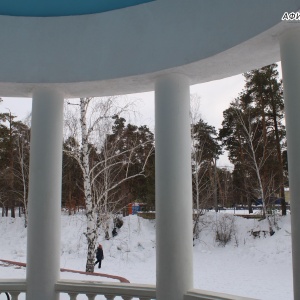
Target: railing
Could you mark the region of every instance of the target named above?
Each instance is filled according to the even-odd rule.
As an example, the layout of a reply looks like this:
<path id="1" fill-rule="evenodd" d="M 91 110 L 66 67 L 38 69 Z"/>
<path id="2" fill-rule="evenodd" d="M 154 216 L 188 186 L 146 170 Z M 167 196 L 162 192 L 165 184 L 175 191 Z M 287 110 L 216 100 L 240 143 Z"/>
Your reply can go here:
<path id="1" fill-rule="evenodd" d="M 9 300 L 18 300 L 18 298 L 19 294 L 24 293 L 26 293 L 26 282 L 25 280 L 21 280 L 7 279 L 8 280 L 1 279 L 0 282 L 0 294 L 2 293 L 6 293 L 10 295 L 10 296 Z"/>
<path id="2" fill-rule="evenodd" d="M 156 299 L 156 287 L 153 285 L 129 284 L 127 283 L 104 283 L 83 281 L 65 280 L 60 280 L 56 285 L 56 291 L 65 293 L 69 294 L 71 300 L 75 300 L 79 294 L 85 294 L 89 300 L 94 300 L 97 295 L 104 295 L 107 300 L 113 300 L 115 297 L 120 296 L 125 300 L 131 300 L 132 298 L 136 298 L 142 300 L 147 300 Z"/>
<path id="3" fill-rule="evenodd" d="M 237 296 L 220 293 L 204 291 L 204 290 L 193 289 L 189 291 L 184 295 L 184 300 L 254 300 L 256 299 L 245 297 Z"/>
<path id="4" fill-rule="evenodd" d="M 56 291 L 60 293 L 65 293 L 69 295 L 70 300 L 76 300 L 78 295 L 82 294 L 87 296 L 88 300 L 94 300 L 96 296 L 100 295 L 104 296 L 107 300 L 113 300 L 118 296 L 125 300 L 137 299 L 144 300 L 149 300 L 156 299 L 156 287 L 153 285 L 131 284 L 125 283 L 106 283 L 87 281 L 64 280 L 60 280 L 55 286 Z M 219 293 L 205 291 L 196 289 L 192 289 L 185 294 L 183 300 L 254 300 L 253 298 L 249 298 Z M 0 280 L 0 293 L 9 293 L 12 300 L 18 300 L 19 293 L 26 293 L 26 280 L 17 280 L 9 279 L 7 280 Z"/>

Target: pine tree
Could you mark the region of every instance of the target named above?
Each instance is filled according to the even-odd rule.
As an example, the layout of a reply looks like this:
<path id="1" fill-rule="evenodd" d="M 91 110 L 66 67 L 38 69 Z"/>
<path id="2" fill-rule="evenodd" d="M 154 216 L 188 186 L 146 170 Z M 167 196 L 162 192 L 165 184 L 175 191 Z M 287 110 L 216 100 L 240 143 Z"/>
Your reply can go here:
<path id="1" fill-rule="evenodd" d="M 68 137 L 64 143 L 63 161 L 62 192 L 62 207 L 66 208 L 69 214 L 70 215 L 75 212 L 81 208 L 85 208 L 84 197 L 83 192 L 83 183 L 82 172 L 76 160 L 71 156 L 65 153 L 72 151 L 77 148 L 79 144 L 74 137 Z"/>
<path id="2" fill-rule="evenodd" d="M 265 216 L 269 208 L 272 204 L 274 198 L 278 193 L 282 199 L 282 214 L 286 213 L 284 194 L 284 175 L 282 155 L 285 135 L 284 127 L 282 123 L 283 115 L 283 104 L 282 87 L 281 83 L 278 79 L 277 65 L 274 64 L 261 69 L 252 71 L 244 74 L 245 78 L 245 87 L 238 97 L 223 114 L 224 118 L 219 136 L 223 144 L 229 152 L 229 157 L 231 161 L 235 166 L 234 177 L 239 189 L 244 196 L 248 198 L 249 211 L 252 198 L 257 198 L 254 191 L 259 189 L 263 204 L 263 212 Z M 253 181 L 254 177 L 258 181 Z"/>
<path id="3" fill-rule="evenodd" d="M 262 120 L 264 143 L 266 145 L 272 143 L 274 147 L 275 145 L 277 156 L 273 163 L 264 169 L 264 179 L 270 171 L 270 168 L 275 175 L 275 185 L 279 187 L 278 190 L 279 197 L 281 198 L 282 214 L 286 216 L 286 205 L 284 193 L 284 176 L 282 155 L 283 149 L 283 142 L 285 135 L 285 129 L 282 123 L 284 116 L 284 107 L 282 83 L 278 77 L 277 64 L 273 64 L 244 74 L 246 81 L 246 93 L 251 97 L 252 101 L 256 106 L 259 109 Z"/>
<path id="4" fill-rule="evenodd" d="M 22 206 L 26 207 L 28 183 L 29 140 L 29 127 L 20 121 L 15 121 L 16 116 L 15 116 L 10 113 L 0 113 L 0 161 L 1 167 L 0 171 L 1 183 L 1 200 L 3 209 L 2 214 L 7 216 L 10 207 L 11 213 L 11 217 L 15 218 L 15 210 L 17 203 L 22 204 Z"/>
<path id="5" fill-rule="evenodd" d="M 191 124 L 192 150 L 192 163 L 193 195 L 193 200 L 195 204 L 196 211 L 196 215 L 194 218 L 194 238 L 198 238 L 199 233 L 198 228 L 199 219 L 203 212 L 203 209 L 206 209 L 211 206 L 214 206 L 217 211 L 217 183 L 218 185 L 216 174 L 216 160 L 221 153 L 221 148 L 217 140 L 217 132 L 215 128 L 209 125 L 200 118 L 199 120 Z"/>

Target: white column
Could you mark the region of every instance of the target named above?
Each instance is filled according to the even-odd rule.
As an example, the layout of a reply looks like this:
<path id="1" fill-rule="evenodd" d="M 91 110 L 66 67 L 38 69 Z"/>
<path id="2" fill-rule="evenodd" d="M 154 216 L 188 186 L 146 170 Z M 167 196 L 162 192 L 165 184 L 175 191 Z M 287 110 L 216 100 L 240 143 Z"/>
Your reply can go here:
<path id="1" fill-rule="evenodd" d="M 289 176 L 289 182 L 291 205 L 292 256 L 293 262 L 294 299 L 300 299 L 300 223 L 299 212 L 300 214 L 300 30 L 288 30 L 280 38 L 281 59 L 283 75 L 284 93 L 286 119 L 287 141 L 288 156 Z"/>
<path id="2" fill-rule="evenodd" d="M 177 74 L 170 74 L 158 78 L 155 85 L 155 147 L 156 191 L 156 228 L 157 250 L 157 300 L 164 300 L 168 299 L 177 300 L 182 300 L 185 292 L 193 287 L 193 266 L 192 203 L 191 142 L 190 121 L 189 117 L 190 101 L 189 81 L 187 77 Z"/>
<path id="3" fill-rule="evenodd" d="M 33 91 L 32 118 L 30 160 L 29 195 L 28 237 L 27 246 L 27 294 L 26 299 L 35 300 L 52 300 L 59 299 L 59 295 L 54 292 L 54 285 L 59 278 L 60 270 L 60 233 L 61 199 L 62 149 L 63 137 L 63 105 L 64 99 L 63 94 L 53 89 L 40 88 Z"/>

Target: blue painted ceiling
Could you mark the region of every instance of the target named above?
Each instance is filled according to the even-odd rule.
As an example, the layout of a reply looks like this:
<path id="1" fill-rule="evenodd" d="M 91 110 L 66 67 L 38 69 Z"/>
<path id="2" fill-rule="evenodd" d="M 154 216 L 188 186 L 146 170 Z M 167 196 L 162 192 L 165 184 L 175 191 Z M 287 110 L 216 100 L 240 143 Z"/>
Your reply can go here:
<path id="1" fill-rule="evenodd" d="M 100 13 L 132 6 L 153 1 L 155 0 L 0 0 L 0 15 L 19 16 L 40 17 L 61 16 L 80 15 L 89 14 Z"/>

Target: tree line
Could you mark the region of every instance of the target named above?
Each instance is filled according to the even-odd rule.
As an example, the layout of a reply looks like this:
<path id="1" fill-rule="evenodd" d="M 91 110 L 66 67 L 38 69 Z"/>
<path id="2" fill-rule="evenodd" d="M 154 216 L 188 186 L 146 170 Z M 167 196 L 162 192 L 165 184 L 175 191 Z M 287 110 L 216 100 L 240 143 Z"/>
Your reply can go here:
<path id="1" fill-rule="evenodd" d="M 284 123 L 284 108 L 282 83 L 278 77 L 277 65 L 273 64 L 264 68 L 245 73 L 245 88 L 223 113 L 222 128 L 218 131 L 198 116 L 191 119 L 193 186 L 195 209 L 214 207 L 216 202 L 221 206 L 228 207 L 238 204 L 246 205 L 251 213 L 253 203 L 258 199 L 284 198 L 284 187 L 288 186 L 286 139 Z M 107 196 L 123 200 L 118 202 L 117 209 L 136 198 L 150 206 L 155 206 L 154 195 L 154 135 L 147 126 L 137 126 L 126 122 L 125 118 L 121 116 L 127 108 L 118 106 L 115 98 L 103 100 L 90 110 L 97 116 L 90 128 L 85 129 L 87 137 L 83 136 L 79 129 L 80 119 L 80 104 L 78 104 L 77 119 L 75 111 L 66 111 L 66 132 L 64 142 L 63 165 L 62 204 L 71 213 L 86 205 L 84 193 L 84 178 L 87 174 L 87 161 L 84 167 L 82 144 L 86 143 L 91 174 L 96 174 L 100 169 L 105 169 L 96 181 L 102 178 L 103 184 L 92 182 L 102 187 L 115 174 L 114 182 L 126 178 L 116 192 Z M 0 202 L 3 209 L 1 215 L 8 215 L 8 210 L 15 217 L 15 207 L 25 207 L 28 193 L 28 174 L 30 139 L 30 121 L 15 121 L 16 117 L 9 112 L 1 112 L 0 117 L 0 149 L 1 173 Z M 216 161 L 224 150 L 228 151 L 229 159 L 234 168 L 216 167 Z M 151 144 L 152 152 L 143 170 L 142 161 L 138 156 L 146 155 L 147 147 L 143 146 L 145 142 Z M 130 161 L 125 172 L 125 159 L 128 154 L 131 158 L 135 157 L 135 162 Z M 90 103 L 100 101 L 92 98 L 82 98 L 82 102 Z M 111 153 L 123 153 L 111 159 Z M 117 171 L 123 158 L 122 171 Z M 107 164 L 114 166 L 114 171 L 108 168 Z M 284 214 L 286 209 L 282 200 Z M 140 171 L 148 171 L 140 175 Z M 106 181 L 101 177 L 106 176 Z M 116 201 L 106 201 L 111 203 Z"/>
<path id="2" fill-rule="evenodd" d="M 234 207 L 238 205 L 244 205 L 252 214 L 254 205 L 261 204 L 263 216 L 267 215 L 268 211 L 274 206 L 275 200 L 280 200 L 282 214 L 286 215 L 286 205 L 284 188 L 288 186 L 288 169 L 287 165 L 286 136 L 284 121 L 283 87 L 278 72 L 276 63 L 257 70 L 250 71 L 244 74 L 245 82 L 244 88 L 223 113 L 222 127 L 218 131 L 203 120 L 197 115 L 192 117 L 192 155 L 193 185 L 195 208 L 200 211 L 209 207 L 217 210 L 220 207 Z M 218 168 L 215 163 L 224 150 L 228 152 L 229 160 L 233 165 L 232 170 L 226 167 Z"/>
<path id="3" fill-rule="evenodd" d="M 288 185 L 286 139 L 286 135 L 284 123 L 284 107 L 282 82 L 278 78 L 277 64 L 273 64 L 260 69 L 245 73 L 245 88 L 223 113 L 224 117 L 221 130 L 219 132 L 219 139 L 224 147 L 228 150 L 230 160 L 234 165 L 234 169 L 232 174 L 235 187 L 236 198 L 242 199 L 243 202 L 248 204 L 249 212 L 252 212 L 251 204 L 259 198 L 262 204 L 264 217 L 267 213 L 267 209 L 275 198 L 281 198 L 282 215 L 286 215 L 286 204 L 285 200 L 284 187 Z"/>
<path id="4" fill-rule="evenodd" d="M 19 207 L 19 216 L 26 212 L 28 195 L 29 163 L 30 133 L 30 127 L 26 121 L 15 121 L 16 117 L 9 110 L 8 112 L 0 113 L 0 201 L 2 208 L 2 216 L 8 216 L 9 209 L 12 217 L 16 217 L 16 208 Z M 25 216 L 25 227 L 27 220 Z M 0 102 L 2 102 L 1 97 Z"/>
<path id="5" fill-rule="evenodd" d="M 244 88 L 223 113 L 222 127 L 218 130 L 204 121 L 199 114 L 199 110 L 193 106 L 191 110 L 191 148 L 194 208 L 198 217 L 207 209 L 212 208 L 217 210 L 221 207 L 246 206 L 251 214 L 253 205 L 260 203 L 264 217 L 268 217 L 274 199 L 281 199 L 282 215 L 286 214 L 286 206 L 284 189 L 288 184 L 286 141 L 284 118 L 283 88 L 278 76 L 277 65 L 273 64 L 263 68 L 244 73 L 245 83 Z M 94 250 L 99 234 L 99 227 L 104 233 L 109 239 L 109 225 L 112 219 L 131 202 L 136 201 L 146 203 L 150 209 L 155 209 L 155 146 L 154 135 L 146 125 L 138 126 L 126 121 L 132 108 L 130 103 L 122 105 L 120 100 L 115 97 L 107 98 L 82 98 L 76 101 L 65 101 L 65 122 L 63 148 L 62 207 L 71 214 L 84 209 L 87 220 L 86 236 L 88 243 L 87 270 L 92 272 Z M 24 215 L 25 227 L 27 223 L 28 178 L 30 143 L 30 121 L 16 121 L 16 117 L 9 112 L 0 112 L 0 203 L 2 207 L 2 215 L 15 217 L 16 207 L 20 215 Z M 225 149 L 228 153 L 232 168 L 217 167 L 217 160 Z"/>
<path id="6" fill-rule="evenodd" d="M 154 203 L 154 135 L 146 125 L 138 126 L 126 122 L 125 118 L 116 113 L 122 113 L 125 108 L 117 109 L 116 99 L 102 99 L 82 98 L 78 106 L 80 113 L 68 109 L 68 104 L 66 104 L 65 133 L 63 144 L 62 189 L 62 207 L 71 214 L 81 209 L 86 209 L 87 197 L 97 198 L 100 202 L 105 199 L 104 209 L 111 211 L 116 211 L 124 207 L 133 199 L 138 199 L 145 203 Z M 0 112 L 0 204 L 2 208 L 2 216 L 10 216 L 15 217 L 18 210 L 20 215 L 25 213 L 27 209 L 28 193 L 30 143 L 30 118 L 24 121 L 16 121 L 17 116 L 4 112 Z M 102 109 L 102 111 L 97 110 L 98 117 L 94 120 L 88 113 L 88 107 L 93 105 L 92 110 Z M 86 192 L 87 181 L 90 181 L 90 191 Z M 105 113 L 103 106 L 107 106 Z"/>
<path id="7" fill-rule="evenodd" d="M 259 204 L 262 208 L 262 216 L 268 219 L 270 235 L 274 233 L 269 217 L 276 202 L 280 201 L 282 215 L 286 215 L 287 211 L 284 191 L 288 184 L 288 175 L 285 126 L 284 125 L 284 110 L 283 87 L 278 72 L 276 63 L 257 70 L 250 71 L 244 74 L 245 82 L 244 88 L 223 113 L 222 126 L 218 132 L 202 120 L 192 126 L 193 141 L 195 139 L 193 164 L 194 192 L 198 209 L 198 203 L 202 203 L 202 209 L 208 206 L 218 209 L 219 205 L 229 207 L 239 205 L 247 206 L 249 213 L 253 213 L 253 205 Z M 229 173 L 227 169 L 216 169 L 216 161 L 222 150 L 227 150 L 230 161 L 233 165 L 233 170 Z M 211 186 L 208 193 L 202 190 L 207 184 Z M 203 130 L 195 129 L 195 125 Z M 200 195 L 201 200 L 197 200 Z"/>

